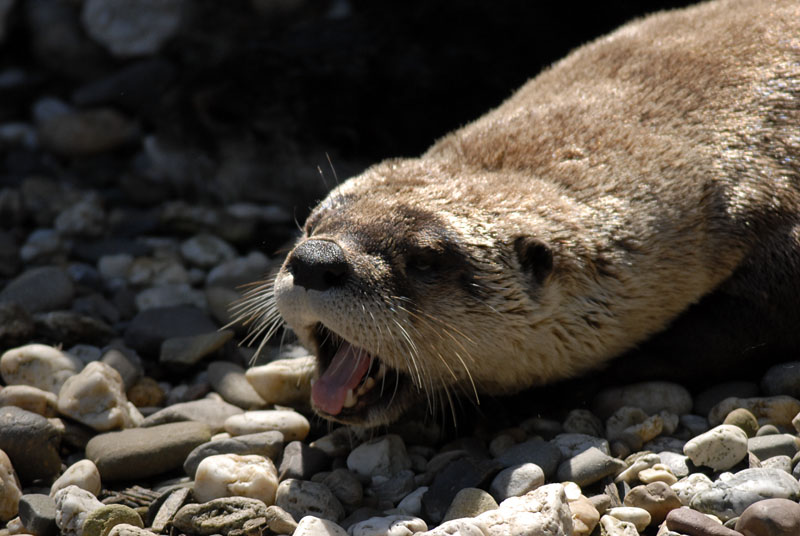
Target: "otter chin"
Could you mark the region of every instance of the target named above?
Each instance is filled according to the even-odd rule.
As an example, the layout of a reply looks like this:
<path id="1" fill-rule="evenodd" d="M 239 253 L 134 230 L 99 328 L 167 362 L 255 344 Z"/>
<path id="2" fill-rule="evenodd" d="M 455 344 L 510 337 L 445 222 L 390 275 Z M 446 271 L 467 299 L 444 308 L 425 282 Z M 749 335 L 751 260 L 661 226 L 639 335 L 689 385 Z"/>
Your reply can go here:
<path id="1" fill-rule="evenodd" d="M 425 400 L 432 411 L 449 411 L 457 398 L 510 393 L 626 362 L 617 379 L 634 378 L 634 370 L 714 378 L 800 350 L 800 95 L 800 6 L 796 1 L 724 0 L 643 18 L 581 48 L 530 81 L 496 109 L 438 141 L 419 158 L 387 160 L 340 184 L 313 210 L 270 288 L 249 296 L 250 311 L 265 322 L 284 322 L 317 358 L 318 370 L 310 398 L 315 411 L 329 420 L 371 426 L 392 422 L 413 404 Z"/>

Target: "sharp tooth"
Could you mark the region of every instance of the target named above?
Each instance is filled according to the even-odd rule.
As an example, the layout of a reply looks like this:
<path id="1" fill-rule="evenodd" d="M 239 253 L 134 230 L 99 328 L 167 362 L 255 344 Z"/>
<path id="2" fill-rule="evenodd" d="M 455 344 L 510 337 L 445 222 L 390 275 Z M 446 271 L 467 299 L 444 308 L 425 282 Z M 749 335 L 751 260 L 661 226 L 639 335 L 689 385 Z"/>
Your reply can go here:
<path id="1" fill-rule="evenodd" d="M 343 406 L 346 408 L 350 408 L 356 405 L 358 399 L 357 398 L 352 389 L 348 389 L 345 400 Z"/>
<path id="2" fill-rule="evenodd" d="M 373 387 L 374 387 L 376 383 L 375 379 L 371 377 L 367 377 L 361 386 L 356 390 L 356 396 L 361 396 L 367 392 Z"/>

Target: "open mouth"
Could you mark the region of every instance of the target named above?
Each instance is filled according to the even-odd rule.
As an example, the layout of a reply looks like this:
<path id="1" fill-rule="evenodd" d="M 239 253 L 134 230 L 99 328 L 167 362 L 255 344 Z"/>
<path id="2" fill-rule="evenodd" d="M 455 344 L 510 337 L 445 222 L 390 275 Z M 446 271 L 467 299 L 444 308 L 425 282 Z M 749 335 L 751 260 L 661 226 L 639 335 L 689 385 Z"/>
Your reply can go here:
<path id="1" fill-rule="evenodd" d="M 340 421 L 355 422 L 365 420 L 370 408 L 390 406 L 399 392 L 406 389 L 410 380 L 406 375 L 389 367 L 380 359 L 366 350 L 351 344 L 321 324 L 317 324 L 314 331 L 318 350 L 317 354 L 319 375 L 312 387 L 312 402 L 317 409 Z"/>

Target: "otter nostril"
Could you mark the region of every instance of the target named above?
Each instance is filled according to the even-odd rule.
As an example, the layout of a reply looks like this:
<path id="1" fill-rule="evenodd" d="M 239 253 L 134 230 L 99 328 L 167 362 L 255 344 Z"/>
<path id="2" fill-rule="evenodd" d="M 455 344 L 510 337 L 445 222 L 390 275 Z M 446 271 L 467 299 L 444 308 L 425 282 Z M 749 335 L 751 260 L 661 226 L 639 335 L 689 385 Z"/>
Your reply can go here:
<path id="1" fill-rule="evenodd" d="M 329 240 L 311 239 L 303 242 L 294 249 L 289 257 L 288 268 L 294 278 L 294 284 L 310 290 L 317 290 L 321 291 L 343 285 L 347 276 L 348 267 L 344 252 L 338 244 Z"/>

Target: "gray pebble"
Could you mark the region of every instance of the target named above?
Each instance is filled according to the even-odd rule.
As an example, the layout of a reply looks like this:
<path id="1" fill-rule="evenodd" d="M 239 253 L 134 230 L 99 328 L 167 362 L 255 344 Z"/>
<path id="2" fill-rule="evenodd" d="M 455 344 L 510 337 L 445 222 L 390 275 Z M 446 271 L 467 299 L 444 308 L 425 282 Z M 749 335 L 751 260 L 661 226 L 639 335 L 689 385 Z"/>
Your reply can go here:
<path id="1" fill-rule="evenodd" d="M 175 422 L 194 421 L 205 423 L 211 430 L 213 434 L 223 431 L 225 421 L 231 416 L 245 413 L 242 409 L 226 402 L 212 398 L 206 398 L 187 402 L 174 403 L 145 418 L 141 426 L 146 427 Z"/>
<path id="2" fill-rule="evenodd" d="M 434 479 L 422 499 L 424 517 L 437 523 L 441 521 L 457 492 L 465 488 L 478 488 L 484 486 L 500 469 L 500 465 L 495 460 L 482 460 L 471 457 L 465 457 L 453 461 L 435 475 Z"/>
<path id="3" fill-rule="evenodd" d="M 300 441 L 292 441 L 285 446 L 283 453 L 282 459 L 278 469 L 279 479 L 283 480 L 290 478 L 304 480 L 309 480 L 316 473 L 326 470 L 330 465 L 331 459 L 325 452 L 319 449 L 308 445 Z"/>
<path id="4" fill-rule="evenodd" d="M 765 396 L 786 395 L 800 399 L 800 362 L 795 361 L 776 365 L 767 370 L 761 381 L 761 388 Z"/>
<path id="5" fill-rule="evenodd" d="M 776 455 L 763 460 L 761 460 L 761 467 L 766 468 L 772 468 L 784 471 L 791 474 L 792 472 L 792 466 L 791 457 L 784 455 Z"/>
<path id="6" fill-rule="evenodd" d="M 221 263 L 232 259 L 236 257 L 236 250 L 229 244 L 215 235 L 205 233 L 201 233 L 190 238 L 181 243 L 180 249 L 182 257 L 189 263 L 202 268 L 212 268 Z"/>
<path id="7" fill-rule="evenodd" d="M 61 468 L 61 462 L 59 451 L 62 433 L 46 418 L 38 414 L 13 406 L 0 407 L 0 449 L 7 454 L 21 480 L 27 482 L 38 479 L 52 480 L 57 476 Z"/>
<path id="8" fill-rule="evenodd" d="M 589 435 L 576 433 L 562 433 L 551 439 L 549 443 L 557 447 L 560 451 L 563 459 L 569 458 L 593 447 L 597 448 L 606 454 L 610 454 L 609 444 L 606 439 Z"/>
<path id="9" fill-rule="evenodd" d="M 624 387 L 607 389 L 598 394 L 595 399 L 593 408 L 596 414 L 604 418 L 609 416 L 622 406 L 638 407 L 650 415 L 658 413 L 665 410 L 678 416 L 691 412 L 693 401 L 687 389 L 680 385 L 669 382 L 652 381 L 633 384 Z"/>
<path id="10" fill-rule="evenodd" d="M 318 481 L 325 484 L 348 510 L 353 510 L 361 504 L 363 497 L 363 486 L 357 477 L 349 470 L 343 468 L 339 468 L 325 474 L 318 480 L 315 475 L 311 480 Z"/>
<path id="11" fill-rule="evenodd" d="M 563 424 L 564 432 L 568 433 L 583 434 L 602 438 L 604 435 L 604 427 L 602 422 L 593 412 L 583 409 L 577 409 L 569 412 L 569 413 Z"/>
<path id="12" fill-rule="evenodd" d="M 287 479 L 280 483 L 276 495 L 275 504 L 290 514 L 296 520 L 309 515 L 337 522 L 344 518 L 345 512 L 343 506 L 327 486 L 321 483 L 292 479 Z"/>
<path id="13" fill-rule="evenodd" d="M 406 451 L 404 442 L 398 435 L 389 434 L 361 444 L 350 452 L 347 458 L 347 467 L 356 474 L 362 477 L 370 479 L 375 476 L 390 476 L 411 467 L 411 462 Z"/>
<path id="14" fill-rule="evenodd" d="M 215 331 L 179 337 L 172 337 L 163 341 L 161 345 L 159 361 L 164 364 L 183 365 L 194 365 L 204 358 L 216 352 L 233 337 L 233 332 L 229 330 Z"/>
<path id="15" fill-rule="evenodd" d="M 215 332 L 217 327 L 203 311 L 194 307 L 186 306 L 172 307 L 150 309 L 138 313 L 132 320 L 125 331 L 125 344 L 134 349 L 144 357 L 158 355 L 162 344 L 166 339 Z"/>
<path id="16" fill-rule="evenodd" d="M 214 361 L 209 364 L 207 368 L 209 380 L 214 390 L 228 402 L 244 409 L 257 409 L 266 406 L 264 401 L 253 388 L 245 376 L 245 369 L 234 363 L 226 361 Z"/>
<path id="17" fill-rule="evenodd" d="M 235 289 L 239 287 L 262 279 L 269 269 L 269 261 L 267 257 L 261 253 L 253 251 L 244 257 L 238 257 L 225 262 L 217 266 L 210 271 L 206 279 L 206 286 L 217 286 Z"/>
<path id="18" fill-rule="evenodd" d="M 533 463 L 539 466 L 544 472 L 546 477 L 549 478 L 554 475 L 562 456 L 559 447 L 549 442 L 538 439 L 532 439 L 509 448 L 500 456 L 495 459 L 503 466 L 508 467 L 519 465 L 526 463 Z"/>
<path id="19" fill-rule="evenodd" d="M 699 393 L 694 400 L 694 413 L 700 415 L 707 416 L 713 407 L 723 400 L 730 397 L 747 398 L 758 396 L 759 392 L 758 384 L 752 382 L 738 381 L 733 381 L 716 385 Z"/>
<path id="20" fill-rule="evenodd" d="M 415 475 L 413 471 L 406 469 L 398 472 L 390 477 L 378 476 L 373 477 L 371 483 L 367 488 L 366 493 L 371 496 L 376 498 L 380 504 L 386 503 L 394 505 L 406 496 L 417 487 L 415 480 Z"/>
<path id="21" fill-rule="evenodd" d="M 19 516 L 23 526 L 33 534 L 37 536 L 56 536 L 58 533 L 58 528 L 55 521 L 56 511 L 56 505 L 54 500 L 49 495 L 41 494 L 27 494 L 22 496 L 19 502 Z"/>
<path id="22" fill-rule="evenodd" d="M 625 463 L 604 453 L 596 448 L 593 447 L 561 463 L 558 468 L 557 473 L 557 479 L 560 481 L 571 481 L 576 483 L 580 486 L 586 486 L 598 481 L 607 476 L 615 475 L 626 468 Z"/>
<path id="23" fill-rule="evenodd" d="M 275 460 L 280 456 L 283 445 L 283 434 L 276 431 L 267 431 L 258 433 L 214 440 L 199 445 L 189 453 L 183 465 L 186 474 L 193 477 L 200 462 L 206 457 L 221 454 L 249 455 L 253 454 L 263 456 Z"/>
<path id="24" fill-rule="evenodd" d="M 793 457 L 798 451 L 798 443 L 799 439 L 793 435 L 787 434 L 776 434 L 770 435 L 752 437 L 748 439 L 747 444 L 748 451 L 755 455 L 762 460 L 775 456 L 782 455 Z"/>
<path id="25" fill-rule="evenodd" d="M 516 496 L 520 496 L 539 487 L 544 484 L 545 480 L 544 473 L 540 467 L 532 463 L 528 463 L 520 465 L 509 467 L 501 471 L 493 480 L 489 489 L 492 495 L 499 503 L 509 497 Z"/>
<path id="26" fill-rule="evenodd" d="M 74 296 L 75 290 L 72 280 L 64 269 L 53 266 L 42 266 L 28 269 L 6 285 L 0 293 L 0 302 L 16 302 L 30 313 L 34 313 L 68 308 Z"/>

